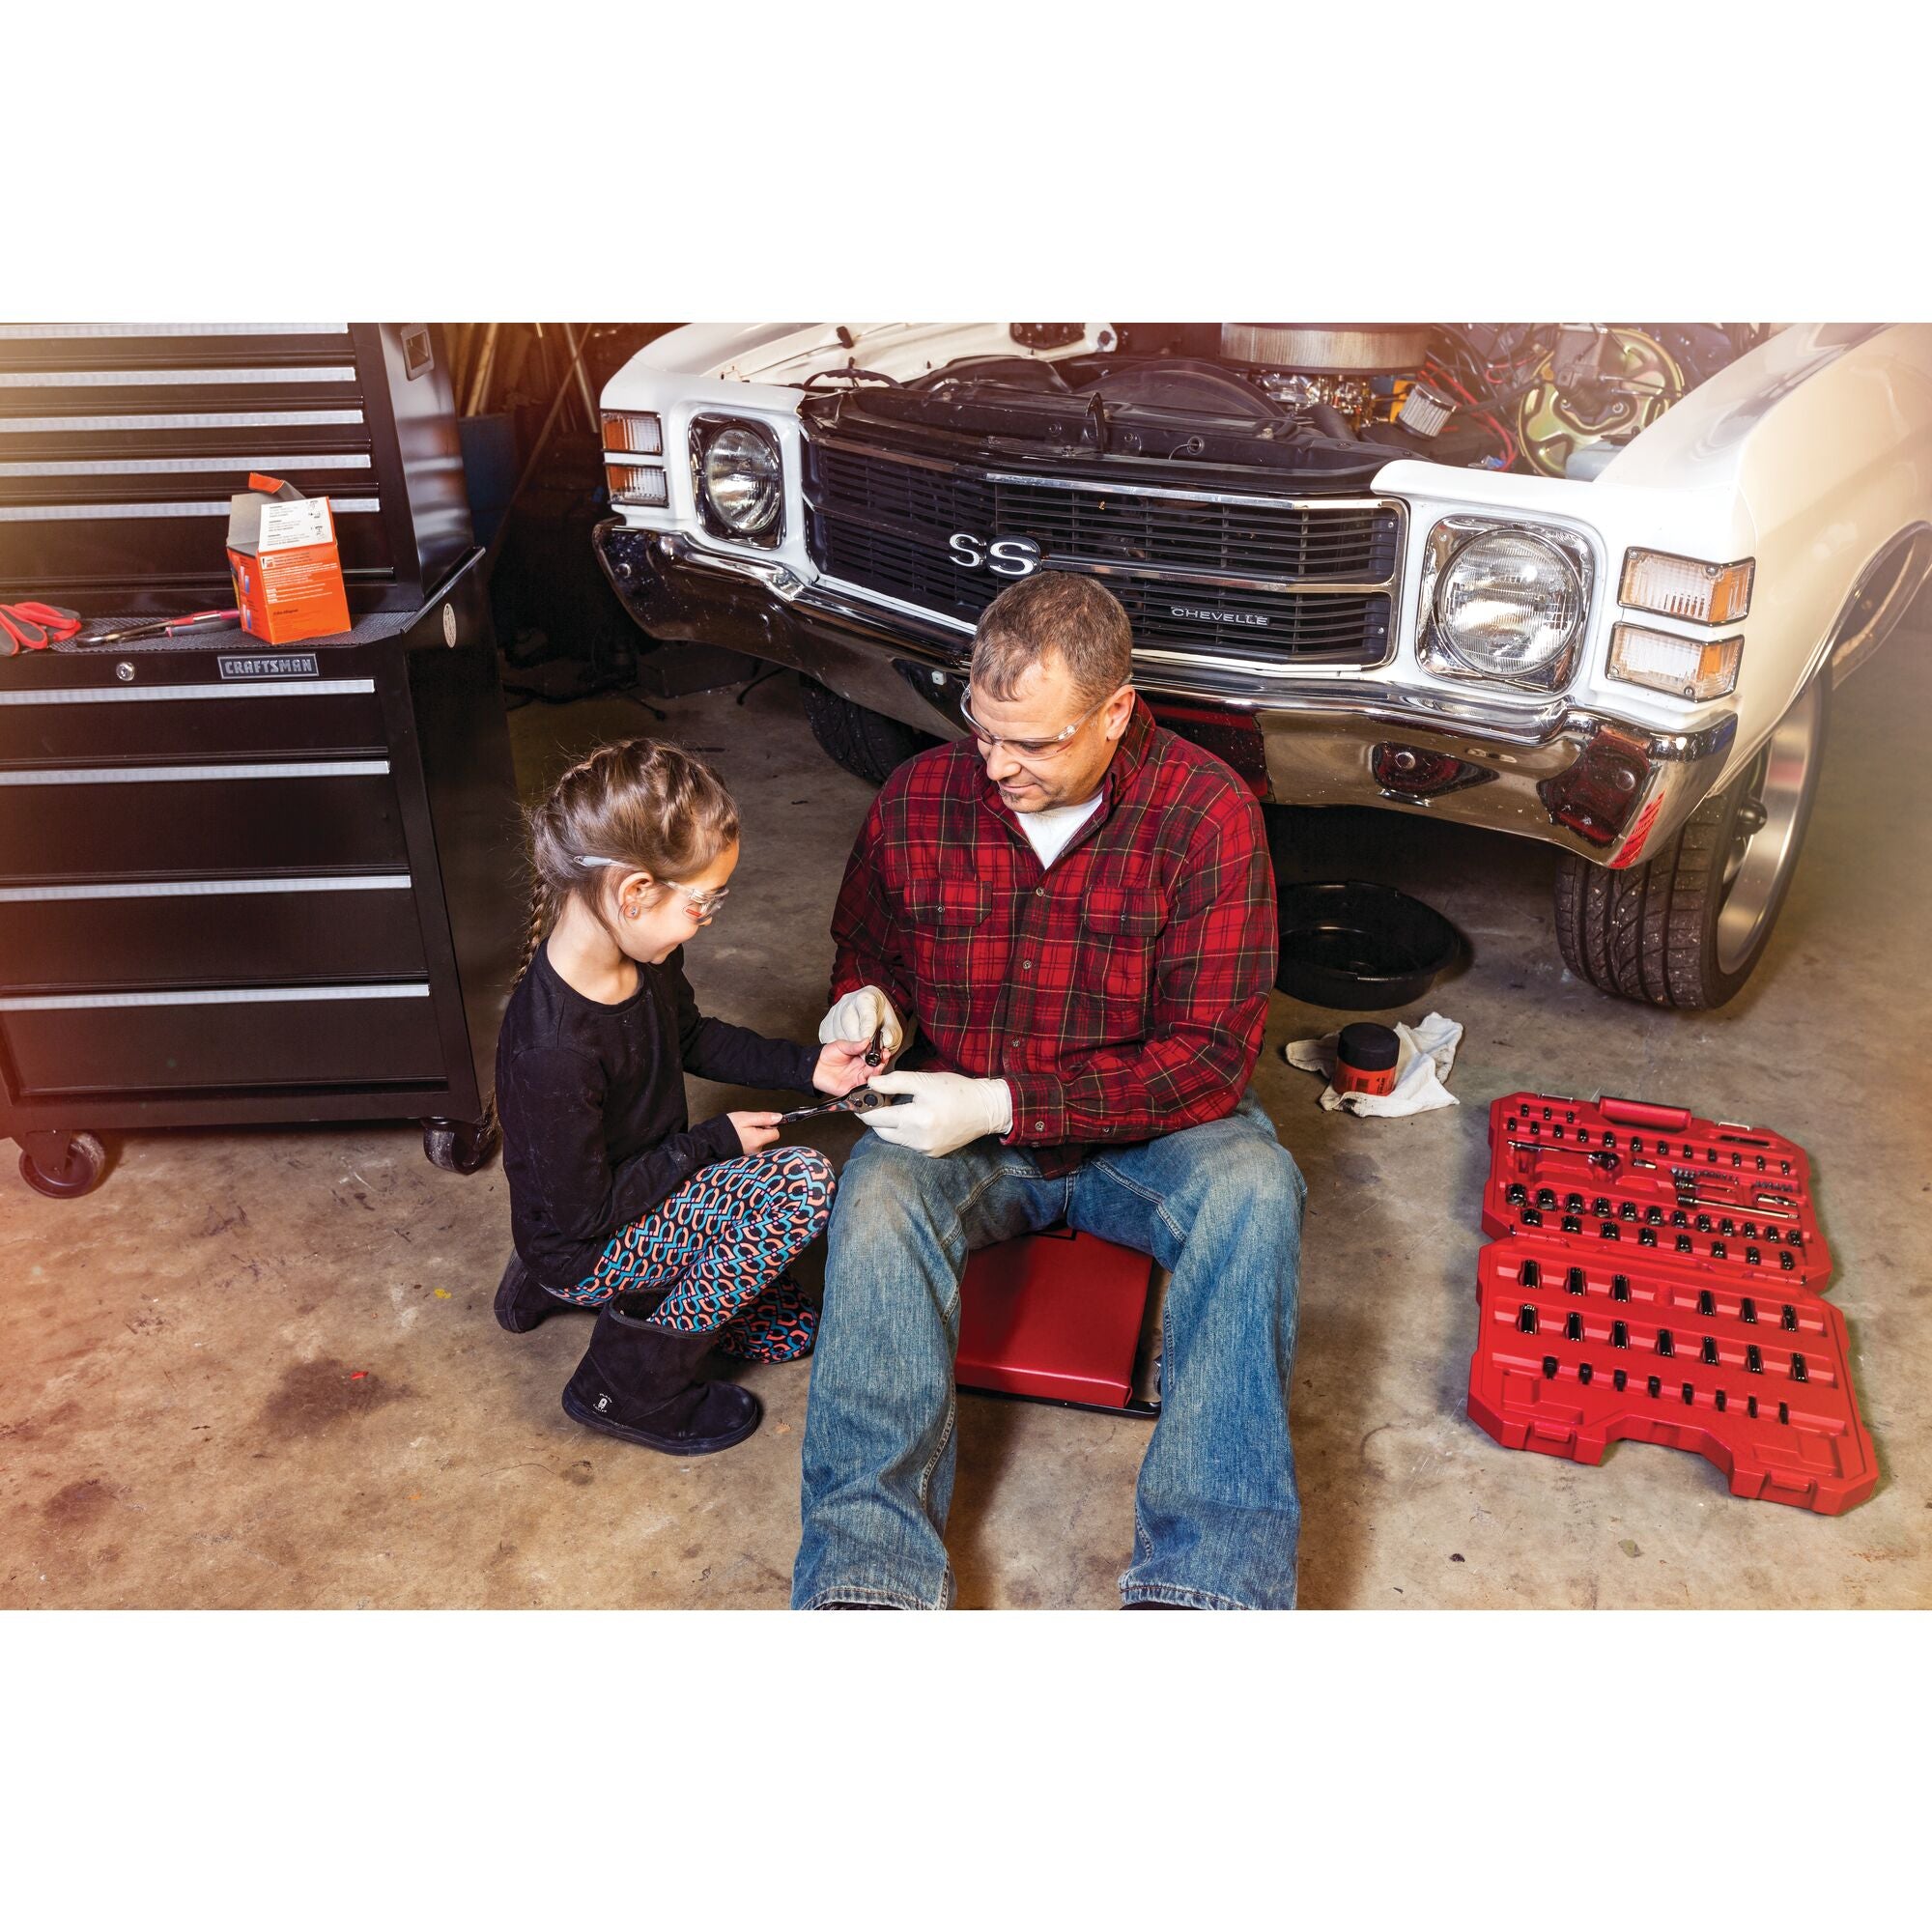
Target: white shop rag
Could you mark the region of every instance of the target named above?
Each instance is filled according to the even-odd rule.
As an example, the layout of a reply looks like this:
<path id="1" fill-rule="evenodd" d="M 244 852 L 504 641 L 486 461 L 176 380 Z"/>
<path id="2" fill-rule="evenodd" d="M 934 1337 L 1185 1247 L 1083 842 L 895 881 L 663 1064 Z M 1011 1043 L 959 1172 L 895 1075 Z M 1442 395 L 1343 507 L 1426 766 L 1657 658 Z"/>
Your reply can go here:
<path id="1" fill-rule="evenodd" d="M 1323 1110 L 1345 1109 L 1358 1115 L 1400 1117 L 1460 1104 L 1445 1086 L 1463 1030 L 1463 1025 L 1433 1011 L 1412 1027 L 1398 1024 L 1394 1029 L 1399 1044 L 1396 1084 L 1388 1094 L 1338 1093 L 1332 1083 L 1339 1033 L 1288 1043 L 1282 1050 L 1289 1064 L 1303 1070 L 1325 1073 L 1331 1079 L 1319 1099 Z"/>

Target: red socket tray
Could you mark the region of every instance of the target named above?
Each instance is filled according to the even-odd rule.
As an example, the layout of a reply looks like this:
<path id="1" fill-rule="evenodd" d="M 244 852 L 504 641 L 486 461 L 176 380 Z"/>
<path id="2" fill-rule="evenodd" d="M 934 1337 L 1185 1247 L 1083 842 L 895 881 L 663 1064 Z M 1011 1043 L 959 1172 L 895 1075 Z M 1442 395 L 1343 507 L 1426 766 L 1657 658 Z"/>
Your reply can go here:
<path id="1" fill-rule="evenodd" d="M 1592 1103 L 1520 1092 L 1494 1101 L 1490 1114 L 1491 1162 L 1481 1219 L 1492 1240 L 1479 1254 L 1479 1337 L 1470 1367 L 1469 1414 L 1502 1444 L 1595 1463 L 1617 1438 L 1655 1441 L 1702 1453 L 1725 1474 L 1733 1493 L 1839 1514 L 1871 1494 L 1878 1471 L 1870 1438 L 1857 1414 L 1843 1317 L 1821 1297 L 1832 1266 L 1809 1192 L 1810 1161 L 1795 1143 L 1757 1128 L 1696 1119 L 1688 1110 L 1608 1097 Z"/>

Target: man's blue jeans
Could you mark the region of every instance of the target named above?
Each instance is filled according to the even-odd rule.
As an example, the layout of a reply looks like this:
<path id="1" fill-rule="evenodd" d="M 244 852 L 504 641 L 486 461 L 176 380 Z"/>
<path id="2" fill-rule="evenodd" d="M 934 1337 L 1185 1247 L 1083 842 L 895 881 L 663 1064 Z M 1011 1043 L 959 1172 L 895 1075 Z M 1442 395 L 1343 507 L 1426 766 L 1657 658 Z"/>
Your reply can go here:
<path id="1" fill-rule="evenodd" d="M 813 1361 L 803 1450 L 802 1541 L 793 1577 L 793 1608 L 863 1602 L 910 1608 L 948 1608 L 954 1584 L 943 1540 L 956 1456 L 953 1359 L 959 1333 L 959 1281 L 968 1251 L 1062 1223 L 1151 1255 L 1173 1273 L 1162 1324 L 1161 1409 L 1137 1481 L 1133 1559 L 1120 1581 L 1122 1597 L 1205 1608 L 1293 1608 L 1299 1514 L 1288 1423 L 1304 1181 L 1252 1094 L 1228 1119 L 1089 1157 L 1073 1174 L 1046 1180 L 1027 1153 L 987 1137 L 938 1159 L 864 1135 L 843 1170 L 830 1226 L 825 1302 Z"/>

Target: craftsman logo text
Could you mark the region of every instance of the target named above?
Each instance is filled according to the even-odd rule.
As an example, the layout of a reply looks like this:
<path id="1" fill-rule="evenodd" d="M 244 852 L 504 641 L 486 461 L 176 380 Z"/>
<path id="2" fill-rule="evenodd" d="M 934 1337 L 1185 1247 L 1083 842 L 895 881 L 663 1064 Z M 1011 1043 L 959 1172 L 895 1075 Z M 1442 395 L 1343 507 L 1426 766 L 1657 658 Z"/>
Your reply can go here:
<path id="1" fill-rule="evenodd" d="M 247 657 L 223 655 L 217 659 L 219 675 L 223 680 L 292 677 L 313 677 L 319 675 L 318 660 L 314 654 L 287 654 L 287 655 Z"/>

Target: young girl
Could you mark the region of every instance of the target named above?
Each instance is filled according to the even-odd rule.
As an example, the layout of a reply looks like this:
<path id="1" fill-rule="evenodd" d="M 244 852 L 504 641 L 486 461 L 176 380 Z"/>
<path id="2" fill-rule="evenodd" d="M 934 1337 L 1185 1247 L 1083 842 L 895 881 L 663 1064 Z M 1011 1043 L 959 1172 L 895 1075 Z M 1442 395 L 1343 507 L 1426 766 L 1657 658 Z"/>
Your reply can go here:
<path id="1" fill-rule="evenodd" d="M 718 913 L 739 855 L 738 815 L 728 793 L 706 764 L 672 746 L 639 738 L 601 749 L 564 774 L 529 820 L 533 889 L 529 945 L 499 1033 L 496 1086 L 516 1247 L 495 1300 L 500 1325 L 524 1333 L 567 1304 L 598 1310 L 588 1350 L 561 1396 L 565 1411 L 585 1425 L 673 1455 L 711 1454 L 748 1437 L 762 1415 L 753 1394 L 697 1373 L 711 1348 L 745 1361 L 786 1361 L 810 1352 L 817 1314 L 802 1301 L 785 1266 L 826 1225 L 835 1184 L 830 1163 L 814 1150 L 776 1147 L 778 1114 L 741 1110 L 689 1124 L 683 1072 L 742 1086 L 847 1094 L 867 1079 L 864 1042 L 804 1047 L 699 1015 L 681 965 L 682 947 Z"/>

